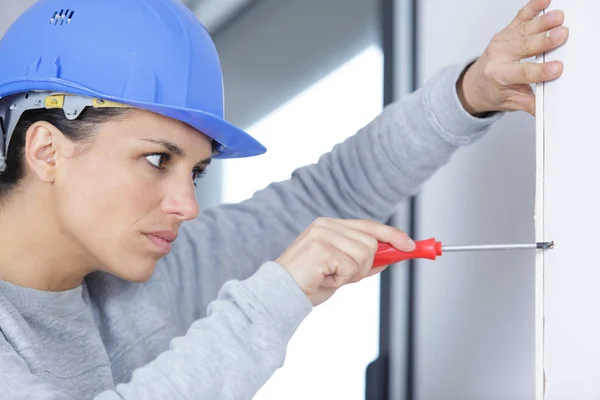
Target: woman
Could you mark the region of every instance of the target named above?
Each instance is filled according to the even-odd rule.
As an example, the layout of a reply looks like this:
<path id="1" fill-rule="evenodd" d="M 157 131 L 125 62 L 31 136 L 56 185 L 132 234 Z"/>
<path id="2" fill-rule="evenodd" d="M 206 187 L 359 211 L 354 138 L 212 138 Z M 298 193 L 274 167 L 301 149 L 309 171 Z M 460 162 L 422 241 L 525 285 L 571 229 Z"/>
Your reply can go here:
<path id="1" fill-rule="evenodd" d="M 0 42 L 0 75 L 0 104 L 6 165 L 0 179 L 0 392 L 5 398 L 82 399 L 250 398 L 283 363 L 288 340 L 312 308 L 326 300 L 341 286 L 382 271 L 371 267 L 378 240 L 408 252 L 415 246 L 404 233 L 383 224 L 399 202 L 416 193 L 420 185 L 447 161 L 457 148 L 479 139 L 504 111 L 523 110 L 534 114 L 534 99 L 529 84 L 558 78 L 562 70 L 561 63 L 531 64 L 519 61 L 564 44 L 568 34 L 559 11 L 536 17 L 550 0 L 531 0 L 473 64 L 446 68 L 416 93 L 391 106 L 366 127 L 311 166 L 298 169 L 290 180 L 269 186 L 242 204 L 217 207 L 199 215 L 192 182 L 204 173 L 212 158 L 256 156 L 265 149 L 247 134 L 223 121 L 221 73 L 213 42 L 191 13 L 175 0 L 91 0 L 86 2 L 41 0 L 16 21 Z"/>

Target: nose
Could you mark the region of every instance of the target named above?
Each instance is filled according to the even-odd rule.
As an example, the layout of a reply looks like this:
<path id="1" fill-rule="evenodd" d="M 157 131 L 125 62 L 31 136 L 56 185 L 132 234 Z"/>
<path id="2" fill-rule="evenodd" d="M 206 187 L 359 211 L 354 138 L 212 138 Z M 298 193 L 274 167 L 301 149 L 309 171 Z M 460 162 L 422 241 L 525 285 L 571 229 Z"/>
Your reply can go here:
<path id="1" fill-rule="evenodd" d="M 193 183 L 187 181 L 186 184 L 172 185 L 171 186 L 163 200 L 162 205 L 163 212 L 169 214 L 176 215 L 178 219 L 185 221 L 195 219 L 199 214 L 199 208 L 196 197 Z"/>

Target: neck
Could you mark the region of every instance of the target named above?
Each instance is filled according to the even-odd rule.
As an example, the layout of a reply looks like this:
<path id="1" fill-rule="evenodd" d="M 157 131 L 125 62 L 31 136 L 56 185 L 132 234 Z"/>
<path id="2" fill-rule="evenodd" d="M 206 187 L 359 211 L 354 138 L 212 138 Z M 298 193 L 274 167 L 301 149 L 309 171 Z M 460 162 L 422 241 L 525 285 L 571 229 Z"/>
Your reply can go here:
<path id="1" fill-rule="evenodd" d="M 0 204 L 0 279 L 19 286 L 48 291 L 61 291 L 71 289 L 81 284 L 85 276 L 92 270 L 85 267 L 85 258 L 80 250 L 78 251 L 75 241 L 62 231 L 56 217 L 56 212 L 51 197 L 39 190 L 30 189 L 17 192 Z"/>

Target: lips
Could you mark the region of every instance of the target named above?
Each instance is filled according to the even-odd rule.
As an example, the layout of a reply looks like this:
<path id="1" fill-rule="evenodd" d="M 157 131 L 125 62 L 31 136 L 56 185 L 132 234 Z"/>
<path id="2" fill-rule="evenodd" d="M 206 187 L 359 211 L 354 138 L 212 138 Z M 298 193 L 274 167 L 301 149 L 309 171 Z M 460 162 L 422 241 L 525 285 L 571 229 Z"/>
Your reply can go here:
<path id="1" fill-rule="evenodd" d="M 170 252 L 172 248 L 172 242 L 177 238 L 177 234 L 172 231 L 157 231 L 155 232 L 151 232 L 145 234 L 151 242 L 152 242 L 159 252 L 166 254 Z"/>
<path id="2" fill-rule="evenodd" d="M 165 241 L 172 242 L 177 238 L 177 233 L 176 233 L 172 231 L 164 230 L 166 231 L 161 231 L 151 232 L 147 234 L 150 235 L 158 237 L 164 239 Z"/>

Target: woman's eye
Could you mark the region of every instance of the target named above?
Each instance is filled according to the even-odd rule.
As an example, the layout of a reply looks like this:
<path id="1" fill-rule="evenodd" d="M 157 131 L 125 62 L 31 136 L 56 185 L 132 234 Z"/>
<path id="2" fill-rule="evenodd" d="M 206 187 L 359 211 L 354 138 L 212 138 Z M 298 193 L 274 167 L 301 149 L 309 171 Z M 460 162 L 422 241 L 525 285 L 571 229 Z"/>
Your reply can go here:
<path id="1" fill-rule="evenodd" d="M 192 171 L 192 178 L 194 182 L 205 175 L 206 171 L 202 169 L 197 168 Z"/>
<path id="2" fill-rule="evenodd" d="M 166 156 L 163 154 L 154 154 L 146 156 L 147 161 L 155 167 L 155 168 L 162 169 L 164 168 L 164 165 L 167 160 L 166 161 Z"/>

